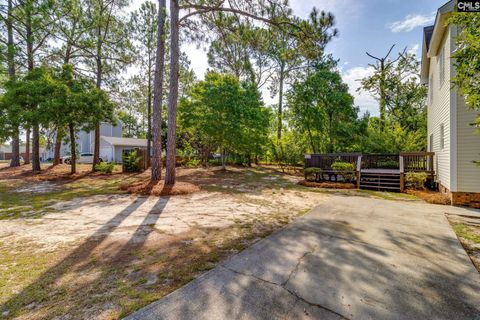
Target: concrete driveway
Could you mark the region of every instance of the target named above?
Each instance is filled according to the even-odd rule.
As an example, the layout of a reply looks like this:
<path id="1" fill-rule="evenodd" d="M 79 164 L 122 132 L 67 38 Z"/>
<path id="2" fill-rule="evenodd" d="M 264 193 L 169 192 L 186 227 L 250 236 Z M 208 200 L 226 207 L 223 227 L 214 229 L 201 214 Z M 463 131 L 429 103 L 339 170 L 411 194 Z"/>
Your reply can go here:
<path id="1" fill-rule="evenodd" d="M 126 319 L 480 319 L 480 274 L 476 271 L 452 230 L 444 213 L 465 214 L 479 214 L 467 209 L 430 205 L 417 202 L 399 202 L 358 197 L 332 196 L 329 200 L 284 229 L 263 240 L 187 285 L 132 315 Z"/>

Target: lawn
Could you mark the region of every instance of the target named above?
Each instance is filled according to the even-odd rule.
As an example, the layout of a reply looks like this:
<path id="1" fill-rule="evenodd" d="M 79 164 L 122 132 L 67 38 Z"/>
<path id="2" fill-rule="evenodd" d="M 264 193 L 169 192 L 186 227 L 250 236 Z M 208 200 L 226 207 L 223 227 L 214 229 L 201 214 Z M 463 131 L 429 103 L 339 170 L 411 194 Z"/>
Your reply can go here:
<path id="1" fill-rule="evenodd" d="M 470 257 L 473 263 L 480 273 L 480 217 L 468 216 L 448 215 L 449 221 L 453 229 L 465 250 Z"/>
<path id="2" fill-rule="evenodd" d="M 226 172 L 216 169 L 178 169 L 178 181 L 198 185 L 201 190 L 188 195 L 152 197 L 124 193 L 119 187 L 126 183 L 146 181 L 149 174 L 122 174 L 118 169 L 111 175 L 89 174 L 89 166 L 80 166 L 78 175 L 68 175 L 68 166 L 61 166 L 54 169 L 46 169 L 38 175 L 29 174 L 28 167 L 0 170 L 0 298 L 0 313 L 5 318 L 51 319 L 57 317 L 72 319 L 94 318 L 99 319 L 115 319 L 120 318 L 158 299 L 195 278 L 227 258 L 292 221 L 323 201 L 327 201 L 330 194 L 358 195 L 399 200 L 412 200 L 410 196 L 352 190 L 333 190 L 308 188 L 297 184 L 303 177 L 293 174 L 284 174 L 275 167 L 231 168 Z"/>

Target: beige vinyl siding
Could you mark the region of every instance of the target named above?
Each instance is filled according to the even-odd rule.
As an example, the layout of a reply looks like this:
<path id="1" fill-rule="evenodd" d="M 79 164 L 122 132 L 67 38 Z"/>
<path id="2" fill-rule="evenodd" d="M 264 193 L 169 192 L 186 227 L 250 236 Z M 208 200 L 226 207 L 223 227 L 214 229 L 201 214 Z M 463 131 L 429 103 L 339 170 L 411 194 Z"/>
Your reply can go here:
<path id="1" fill-rule="evenodd" d="M 458 192 L 480 192 L 480 168 L 473 163 L 474 160 L 480 160 L 480 135 L 476 132 L 476 128 L 471 125 L 474 121 L 478 113 L 470 109 L 466 106 L 464 98 L 460 95 L 457 95 L 457 185 Z"/>
<path id="2" fill-rule="evenodd" d="M 443 63 L 445 70 L 445 83 L 441 86 L 440 79 L 440 69 L 441 62 L 439 64 L 440 50 L 445 50 L 443 56 L 448 59 L 450 55 L 450 27 L 445 33 L 444 38 L 438 52 L 430 60 L 429 90 L 432 90 L 431 98 L 428 104 L 428 136 L 433 135 L 433 148 L 431 148 L 436 155 L 436 160 L 435 167 L 437 174 L 437 180 L 444 186 L 452 191 L 452 181 L 451 177 L 452 173 L 451 166 L 452 166 L 451 157 L 451 131 L 452 127 L 451 122 L 451 103 L 450 86 L 448 85 L 450 72 L 450 63 Z M 442 149 L 440 144 L 440 130 L 442 123 L 444 128 L 444 144 Z"/>

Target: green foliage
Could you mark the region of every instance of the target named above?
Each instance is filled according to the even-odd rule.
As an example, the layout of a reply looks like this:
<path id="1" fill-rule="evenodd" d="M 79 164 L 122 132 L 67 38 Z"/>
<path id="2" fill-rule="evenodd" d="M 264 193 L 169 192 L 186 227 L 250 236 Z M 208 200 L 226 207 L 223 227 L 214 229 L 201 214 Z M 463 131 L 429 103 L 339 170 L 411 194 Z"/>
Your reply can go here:
<path id="1" fill-rule="evenodd" d="M 187 161 L 186 166 L 187 167 L 191 168 L 195 168 L 199 166 L 201 164 L 201 160 L 199 159 L 191 159 Z"/>
<path id="2" fill-rule="evenodd" d="M 335 162 L 331 165 L 332 171 L 333 169 L 336 174 L 343 176 L 344 180 L 347 182 L 351 182 L 355 176 L 355 173 L 356 169 L 354 164 L 346 162 L 342 162 L 338 161 L 336 162 Z"/>
<path id="3" fill-rule="evenodd" d="M 455 77 L 453 80 L 454 85 L 458 88 L 460 92 L 464 97 L 467 104 L 472 110 L 480 111 L 480 15 L 469 13 L 454 13 L 449 22 L 458 26 L 459 34 L 455 39 L 456 43 L 456 49 L 453 55 L 455 66 Z M 480 113 L 472 125 L 476 127 L 480 135 Z M 480 160 L 475 163 L 480 167 Z"/>
<path id="4" fill-rule="evenodd" d="M 313 167 L 309 168 L 305 168 L 304 171 L 304 176 L 306 180 L 310 180 L 311 182 L 312 178 L 316 181 L 318 180 L 322 173 L 323 172 L 321 168 L 318 168 Z"/>
<path id="5" fill-rule="evenodd" d="M 189 137 L 189 144 L 201 155 L 204 162 L 208 159 L 209 153 L 217 151 L 243 155 L 261 154 L 268 142 L 268 132 L 270 120 L 270 110 L 263 106 L 259 91 L 251 83 L 240 83 L 238 79 L 231 75 L 208 72 L 204 80 L 194 85 L 188 97 L 183 99 L 180 104 L 179 122 L 184 131 L 180 133 Z"/>
<path id="6" fill-rule="evenodd" d="M 293 167 L 297 166 L 302 165 L 304 160 L 304 156 L 307 151 L 308 142 L 305 136 L 301 135 L 296 132 L 292 131 L 284 131 L 284 132 L 280 140 L 277 137 L 273 138 L 270 144 L 270 150 L 267 151 L 265 155 L 265 160 L 276 163 L 282 167 L 292 166 Z"/>
<path id="7" fill-rule="evenodd" d="M 425 151 L 427 146 L 426 117 L 424 126 L 419 127 L 418 130 L 414 130 L 412 131 L 402 127 L 398 122 L 391 121 L 388 117 L 385 123 L 385 129 L 380 128 L 380 119 L 376 117 L 368 118 L 367 136 L 361 141 L 361 151 L 367 153 L 394 153 L 410 151 Z"/>
<path id="8" fill-rule="evenodd" d="M 373 95 L 380 104 L 380 118 L 369 118 L 368 131 L 368 137 L 362 143 L 362 152 L 369 152 L 386 153 L 404 151 L 422 151 L 426 149 L 427 133 L 426 126 L 427 122 L 426 101 L 427 89 L 419 82 L 420 63 L 414 54 L 404 53 L 398 57 L 397 61 L 386 60 L 383 65 L 378 62 L 374 67 L 374 71 L 372 75 L 362 79 L 360 89 Z"/>
<path id="9" fill-rule="evenodd" d="M 453 81 L 456 86 L 464 96 L 468 105 L 473 109 L 480 110 L 480 17 L 478 14 L 464 13 L 454 13 L 449 22 L 458 26 L 459 34 L 455 39 L 456 43 L 456 49 L 453 58 L 455 58 L 456 75 Z"/>
<path id="10" fill-rule="evenodd" d="M 138 156 L 137 151 L 132 151 L 132 152 L 125 154 L 122 155 L 122 159 L 124 171 L 127 172 L 140 172 L 141 170 L 141 165 L 142 158 Z"/>
<path id="11" fill-rule="evenodd" d="M 313 153 L 325 152 L 350 151 L 358 150 L 360 141 L 366 126 L 364 122 L 358 118 L 359 109 L 353 106 L 353 98 L 348 91 L 348 87 L 342 80 L 340 73 L 334 69 L 336 63 L 328 58 L 323 61 L 316 63 L 312 71 L 303 79 L 296 81 L 288 93 L 289 113 L 289 122 L 294 129 L 308 137 L 308 144 Z"/>
<path id="12" fill-rule="evenodd" d="M 108 174 L 112 173 L 115 167 L 115 162 L 108 163 L 106 162 L 101 162 L 95 166 L 95 169 L 100 172 Z"/>
<path id="13" fill-rule="evenodd" d="M 428 177 L 427 173 L 423 172 L 407 172 L 405 178 L 408 186 L 413 187 L 411 188 L 417 189 L 424 188 L 426 181 Z"/>

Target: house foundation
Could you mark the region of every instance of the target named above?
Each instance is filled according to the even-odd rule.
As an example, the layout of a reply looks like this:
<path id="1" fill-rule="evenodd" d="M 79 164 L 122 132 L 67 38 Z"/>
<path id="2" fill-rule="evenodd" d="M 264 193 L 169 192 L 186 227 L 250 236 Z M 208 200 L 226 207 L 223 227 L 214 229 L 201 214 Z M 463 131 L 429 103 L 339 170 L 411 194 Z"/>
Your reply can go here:
<path id="1" fill-rule="evenodd" d="M 452 205 L 469 207 L 476 208 L 480 209 L 480 193 L 470 192 L 452 192 L 447 188 L 441 184 L 439 186 L 439 191 L 449 196 Z"/>

